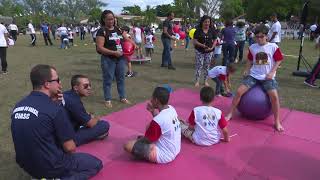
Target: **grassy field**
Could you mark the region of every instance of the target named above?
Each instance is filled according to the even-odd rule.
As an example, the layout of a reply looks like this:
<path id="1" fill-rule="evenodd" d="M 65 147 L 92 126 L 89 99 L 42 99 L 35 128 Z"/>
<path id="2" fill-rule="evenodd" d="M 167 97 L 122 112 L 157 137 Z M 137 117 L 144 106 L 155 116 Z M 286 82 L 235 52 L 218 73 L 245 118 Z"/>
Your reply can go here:
<path id="1" fill-rule="evenodd" d="M 85 42 L 81 42 L 77 38 L 74 43 L 79 46 L 66 50 L 62 50 L 58 48 L 58 41 L 56 41 L 54 46 L 44 46 L 43 38 L 38 35 L 38 43 L 37 47 L 29 47 L 29 36 L 19 36 L 16 46 L 8 49 L 8 55 L 7 59 L 9 66 L 7 75 L 0 75 L 0 84 L 1 88 L 0 99 L 1 99 L 0 108 L 0 179 L 30 179 L 30 176 L 21 170 L 15 162 L 15 154 L 11 136 L 10 125 L 10 112 L 16 102 L 29 93 L 31 89 L 29 74 L 31 68 L 35 65 L 40 63 L 53 65 L 57 68 L 64 90 L 70 89 L 69 81 L 73 74 L 85 74 L 89 76 L 93 85 L 93 95 L 85 100 L 85 105 L 89 112 L 94 112 L 98 115 L 104 115 L 129 107 L 119 103 L 115 84 L 113 84 L 112 94 L 114 109 L 104 109 L 103 102 L 102 79 L 100 64 L 100 57 L 96 54 L 95 47 L 88 38 Z M 149 98 L 154 87 L 161 84 L 169 84 L 175 89 L 186 87 L 193 88 L 194 65 L 194 50 L 185 51 L 181 48 L 175 49 L 173 53 L 173 62 L 177 69 L 176 71 L 170 71 L 160 67 L 162 46 L 158 40 L 152 63 L 138 64 L 133 65 L 134 71 L 138 71 L 138 76 L 133 78 L 126 78 L 126 87 L 128 99 L 135 104 L 146 100 Z M 320 106 L 319 101 L 320 93 L 320 89 L 314 89 L 307 87 L 303 84 L 304 79 L 300 77 L 295 77 L 290 74 L 296 69 L 297 57 L 286 57 L 281 69 L 278 70 L 277 79 L 280 86 L 279 91 L 281 99 L 281 106 L 303 111 L 320 114 Z M 285 40 L 281 45 L 283 53 L 297 56 L 299 49 L 299 41 L 295 40 Z M 304 56 L 313 65 L 320 52 L 315 50 L 313 42 L 305 41 Z M 239 64 L 237 73 L 232 77 L 233 91 L 238 86 L 241 79 L 241 72 L 243 68 L 244 64 Z M 212 86 L 215 84 L 210 82 Z"/>

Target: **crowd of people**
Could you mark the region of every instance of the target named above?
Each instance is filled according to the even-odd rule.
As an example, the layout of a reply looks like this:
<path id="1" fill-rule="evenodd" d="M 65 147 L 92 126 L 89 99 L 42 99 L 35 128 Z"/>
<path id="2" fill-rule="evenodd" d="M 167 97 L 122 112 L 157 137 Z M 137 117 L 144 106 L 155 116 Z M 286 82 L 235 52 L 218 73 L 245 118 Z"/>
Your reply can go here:
<path id="1" fill-rule="evenodd" d="M 280 132 L 284 130 L 280 121 L 278 84 L 275 78 L 277 70 L 284 58 L 279 46 L 281 42 L 281 26 L 275 14 L 271 14 L 271 20 L 273 24 L 269 27 L 262 23 L 255 26 L 247 26 L 243 21 L 238 21 L 234 26 L 232 21 L 225 21 L 225 28 L 221 29 L 210 17 L 205 15 L 200 19 L 193 36 L 186 39 L 185 47 L 187 50 L 191 37 L 195 50 L 195 87 L 200 87 L 200 79 L 202 72 L 204 85 L 200 91 L 200 99 L 203 104 L 190 110 L 190 117 L 186 120 L 181 119 L 173 106 L 169 104 L 170 92 L 166 87 L 156 87 L 146 108 L 154 118 L 148 125 L 144 135 L 124 143 L 124 150 L 139 159 L 155 163 L 167 163 L 173 161 L 181 151 L 181 137 L 189 139 L 192 143 L 203 146 L 209 146 L 222 142 L 230 142 L 230 137 L 227 128 L 244 93 L 257 84 L 260 84 L 269 96 L 274 116 L 274 129 Z M 72 76 L 69 90 L 62 92 L 62 85 L 56 68 L 52 66 L 39 64 L 31 69 L 30 78 L 33 89 L 30 94 L 17 103 L 13 109 L 11 117 L 12 121 L 11 127 L 17 163 L 34 178 L 88 179 L 98 173 L 103 167 L 101 160 L 89 154 L 74 152 L 77 147 L 95 140 L 104 140 L 109 134 L 110 124 L 85 109 L 82 99 L 91 95 L 91 86 L 90 79 L 85 75 L 80 74 Z M 91 32 L 95 33 L 93 39 L 96 44 L 96 50 L 100 55 L 103 82 L 104 104 L 106 108 L 113 108 L 111 92 L 112 83 L 116 82 L 120 103 L 131 104 L 127 97 L 125 84 L 126 66 L 128 66 L 128 73 L 132 72 L 129 67 L 130 57 L 124 56 L 122 44 L 126 40 L 135 46 L 137 58 L 142 58 L 142 44 L 143 40 L 150 54 L 153 49 L 152 41 L 153 35 L 152 30 L 146 32 L 135 24 L 131 30 L 127 27 L 119 27 L 112 11 L 106 9 L 101 15 L 100 22 L 95 24 Z M 247 39 L 250 45 L 247 56 L 246 67 L 243 73 L 243 79 L 234 96 L 228 114 L 224 115 L 221 110 L 212 106 L 215 97 L 223 95 L 228 97 L 232 96 L 231 83 L 231 76 L 237 69 L 235 64 L 244 62 L 243 48 Z M 173 25 L 174 13 L 170 12 L 163 24 L 163 30 L 161 36 L 163 47 L 161 66 L 172 70 L 176 70 L 171 57 L 172 52 L 171 41 L 176 39 L 172 29 Z M 68 33 L 73 32 L 72 28 L 62 25 L 55 29 L 51 29 L 59 34 L 62 48 L 65 39 L 70 37 Z M 46 45 L 53 45 L 50 38 L 50 25 L 44 22 L 41 26 Z M 36 35 L 31 21 L 29 27 L 33 45 L 36 45 Z M 8 40 L 8 32 L 4 26 L 0 24 L 0 33 L 5 34 L 4 41 Z M 186 32 L 191 31 L 192 25 L 187 23 L 183 28 Z M 215 90 L 207 83 L 211 78 L 216 84 Z M 223 54 L 221 66 L 216 62 L 220 59 L 220 54 Z M 85 37 L 80 28 L 80 40 Z M 6 71 L 6 64 L 2 64 L 2 70 Z M 319 74 L 320 68 L 316 67 L 314 71 Z M 2 40 L 0 36 L 0 49 L 2 52 Z M 311 83 L 313 76 L 305 82 Z"/>

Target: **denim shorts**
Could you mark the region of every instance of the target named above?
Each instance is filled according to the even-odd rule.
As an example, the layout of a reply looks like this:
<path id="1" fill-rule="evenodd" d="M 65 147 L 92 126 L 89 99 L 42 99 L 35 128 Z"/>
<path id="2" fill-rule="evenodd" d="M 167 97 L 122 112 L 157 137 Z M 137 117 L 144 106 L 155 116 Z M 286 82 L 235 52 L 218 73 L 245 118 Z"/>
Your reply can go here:
<path id="1" fill-rule="evenodd" d="M 276 80 L 275 79 L 267 80 L 258 80 L 251 76 L 247 76 L 242 80 L 242 84 L 243 84 L 248 87 L 250 88 L 257 84 L 260 84 L 262 86 L 264 90 L 268 92 L 268 91 L 276 89 L 275 90 L 279 89 L 278 88 L 278 84 Z"/>

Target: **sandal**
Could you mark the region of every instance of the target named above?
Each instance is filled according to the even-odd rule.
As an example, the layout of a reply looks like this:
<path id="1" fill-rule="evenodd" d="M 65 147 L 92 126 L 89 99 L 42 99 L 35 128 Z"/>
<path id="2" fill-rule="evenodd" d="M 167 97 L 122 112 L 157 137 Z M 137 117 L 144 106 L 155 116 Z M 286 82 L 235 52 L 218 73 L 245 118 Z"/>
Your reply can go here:
<path id="1" fill-rule="evenodd" d="M 123 99 L 121 99 L 120 102 L 126 104 L 131 104 L 131 102 L 125 98 Z"/>
<path id="2" fill-rule="evenodd" d="M 112 104 L 110 100 L 106 101 L 104 102 L 106 103 L 104 103 L 107 108 L 112 108 Z"/>

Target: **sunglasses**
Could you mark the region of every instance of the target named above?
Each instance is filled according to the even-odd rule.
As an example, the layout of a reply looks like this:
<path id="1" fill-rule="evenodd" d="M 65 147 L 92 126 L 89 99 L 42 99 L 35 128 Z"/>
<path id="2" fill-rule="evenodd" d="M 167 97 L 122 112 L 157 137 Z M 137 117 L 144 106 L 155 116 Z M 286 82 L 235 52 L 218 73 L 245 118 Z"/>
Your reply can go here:
<path id="1" fill-rule="evenodd" d="M 55 82 L 60 83 L 60 81 L 59 77 L 56 79 L 46 81 L 49 82 Z"/>
<path id="2" fill-rule="evenodd" d="M 88 84 L 84 84 L 83 87 L 85 89 L 87 89 L 92 86 L 91 85 L 90 83 Z"/>

